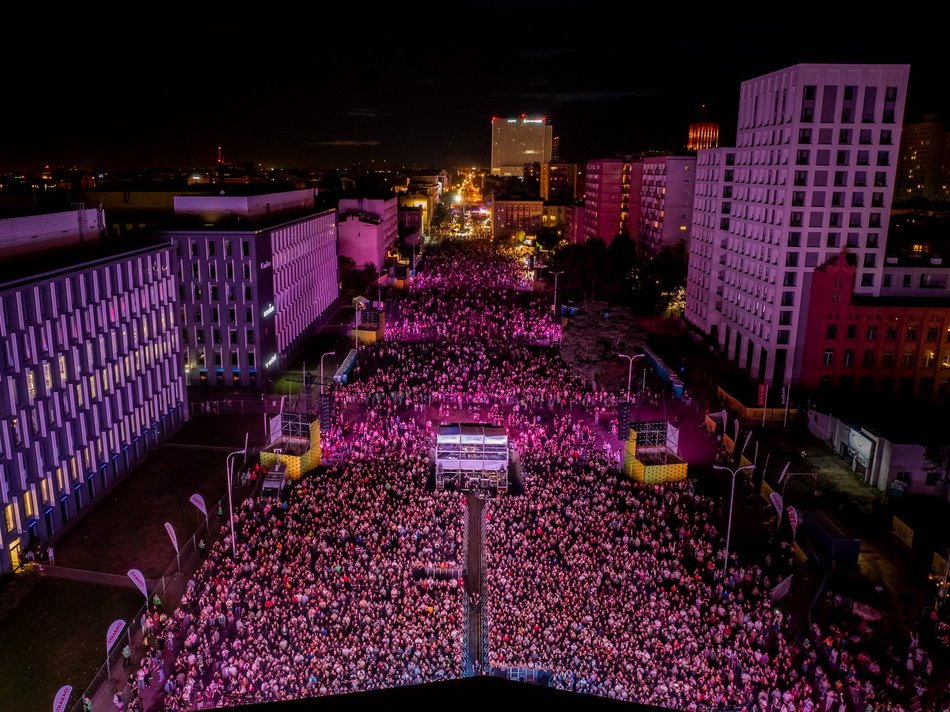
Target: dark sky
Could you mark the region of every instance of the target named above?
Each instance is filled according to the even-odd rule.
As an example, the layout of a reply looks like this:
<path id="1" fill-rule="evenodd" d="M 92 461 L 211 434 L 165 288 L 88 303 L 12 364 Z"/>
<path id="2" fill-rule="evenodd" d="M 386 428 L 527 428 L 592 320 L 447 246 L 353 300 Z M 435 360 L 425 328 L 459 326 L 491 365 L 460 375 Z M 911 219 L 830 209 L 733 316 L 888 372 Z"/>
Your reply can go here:
<path id="1" fill-rule="evenodd" d="M 911 64 L 908 117 L 932 110 L 950 119 L 949 67 L 941 23 L 917 11 L 905 22 L 863 4 L 840 14 L 784 3 L 791 16 L 785 24 L 747 19 L 773 12 L 717 13 L 690 16 L 682 3 L 668 14 L 645 15 L 636 2 L 575 2 L 571 0 L 447 3 L 403 2 L 380 11 L 353 0 L 333 7 L 322 1 L 304 4 L 215 2 L 128 4 L 110 12 L 93 3 L 62 11 L 36 2 L 3 13 L 5 61 L 0 110 L 0 170 L 76 164 L 82 167 L 197 166 L 212 164 L 218 143 L 230 160 L 288 167 L 346 166 L 355 160 L 440 165 L 488 164 L 491 116 L 541 112 L 550 117 L 566 158 L 576 160 L 683 144 L 687 126 L 705 102 L 708 117 L 722 123 L 722 143 L 733 143 L 740 81 L 799 62 L 890 62 Z"/>

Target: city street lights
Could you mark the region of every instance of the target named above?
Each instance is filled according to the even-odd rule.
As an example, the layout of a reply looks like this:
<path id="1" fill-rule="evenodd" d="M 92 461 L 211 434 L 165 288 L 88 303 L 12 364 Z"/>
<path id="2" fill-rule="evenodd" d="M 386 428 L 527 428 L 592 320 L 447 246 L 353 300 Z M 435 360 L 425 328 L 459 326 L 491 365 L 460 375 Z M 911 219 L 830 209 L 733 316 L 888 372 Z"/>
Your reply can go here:
<path id="1" fill-rule="evenodd" d="M 627 401 L 629 402 L 631 393 L 632 373 L 632 365 L 635 360 L 641 358 L 646 354 L 627 355 L 622 353 L 618 353 L 619 357 L 625 358 L 629 360 L 628 371 L 627 396 Z"/>
<path id="2" fill-rule="evenodd" d="M 232 471 L 231 458 L 242 454 L 246 456 L 247 448 L 247 443 L 244 449 L 229 453 L 226 459 L 226 466 L 228 490 L 229 510 L 229 515 L 231 538 L 232 557 L 236 560 L 236 549 L 234 529 L 233 504 L 232 493 Z"/>
<path id="3" fill-rule="evenodd" d="M 729 513 L 727 528 L 727 534 L 723 575 L 724 582 L 727 574 L 729 551 L 735 490 L 735 481 L 738 473 L 744 470 L 754 469 L 754 465 L 748 465 L 733 469 L 728 468 L 717 465 L 713 465 L 714 469 L 731 473 L 732 479 Z"/>
<path id="4" fill-rule="evenodd" d="M 551 273 L 554 274 L 555 279 L 554 286 L 554 299 L 552 307 L 553 313 L 553 317 L 556 322 L 557 318 L 557 294 L 558 276 L 566 271 L 565 270 L 555 271 L 551 269 Z"/>
<path id="5" fill-rule="evenodd" d="M 320 389 L 321 401 L 324 394 L 324 358 L 327 356 L 336 355 L 336 351 L 334 351 L 324 353 L 321 357 L 320 364 Z"/>

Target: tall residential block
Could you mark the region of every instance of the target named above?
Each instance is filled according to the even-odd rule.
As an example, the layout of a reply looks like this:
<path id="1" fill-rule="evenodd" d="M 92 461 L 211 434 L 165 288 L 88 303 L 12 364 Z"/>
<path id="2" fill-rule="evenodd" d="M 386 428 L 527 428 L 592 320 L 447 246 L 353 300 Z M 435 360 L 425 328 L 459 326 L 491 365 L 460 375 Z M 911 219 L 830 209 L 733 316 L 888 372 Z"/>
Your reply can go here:
<path id="1" fill-rule="evenodd" d="M 33 544 L 48 541 L 85 510 L 188 417 L 178 326 L 179 308 L 173 249 L 166 243 L 128 243 L 88 238 L 83 239 L 29 253 L 0 257 L 0 371 L 0 482 L 5 525 L 0 528 L 0 572 L 9 573 L 19 565 L 22 556 Z M 52 235 L 63 218 L 52 215 L 44 228 L 39 215 L 32 218 L 34 235 Z M 0 224 L 0 235 L 11 225 Z"/>
<path id="2" fill-rule="evenodd" d="M 923 122 L 905 125 L 901 137 L 901 150 L 895 200 L 900 201 L 917 199 L 934 200 L 937 196 L 939 186 L 946 182 L 941 175 L 943 163 L 946 134 L 943 122 L 937 121 L 934 116 L 927 116 Z"/>
<path id="3" fill-rule="evenodd" d="M 728 239 L 732 206 L 735 157 L 735 149 L 730 148 L 699 150 L 696 159 L 695 183 L 691 227 L 689 232 L 685 319 L 695 328 L 715 338 L 718 332 L 722 303 L 724 268 L 721 262 Z"/>
<path id="4" fill-rule="evenodd" d="M 492 117 L 491 174 L 502 176 L 523 176 L 524 164 L 537 162 L 542 164 L 551 162 L 553 139 L 553 129 L 544 117 L 528 117 L 522 115 L 515 118 Z"/>
<path id="5" fill-rule="evenodd" d="M 315 211 L 312 189 L 257 195 L 183 196 L 175 199 L 177 225 L 161 232 L 175 244 L 175 269 L 179 276 L 182 339 L 188 384 L 266 388 L 263 378 L 271 378 L 293 358 L 338 300 L 337 231 L 336 210 Z"/>
<path id="6" fill-rule="evenodd" d="M 881 289 L 887 226 L 896 180 L 899 139 L 909 72 L 908 65 L 867 65 L 801 64 L 744 82 L 741 88 L 728 234 L 719 235 L 718 269 L 712 270 L 705 320 L 709 328 L 715 325 L 720 348 L 759 382 L 785 384 L 799 376 L 805 343 L 804 328 L 808 290 L 813 271 L 844 248 L 856 256 L 855 296 L 877 295 Z M 689 279 L 695 293 L 700 277 L 695 273 Z"/>
<path id="7" fill-rule="evenodd" d="M 680 241 L 688 239 L 691 221 L 695 178 L 696 158 L 692 156 L 658 156 L 644 158 L 642 162 L 642 184 L 640 192 L 640 239 L 653 254 Z"/>
<path id="8" fill-rule="evenodd" d="M 608 244 L 620 233 L 626 231 L 636 237 L 636 227 L 639 223 L 636 213 L 631 220 L 631 205 L 635 211 L 639 207 L 641 166 L 640 160 L 627 157 L 589 160 L 586 167 L 584 202 L 584 239 L 600 239 Z"/>

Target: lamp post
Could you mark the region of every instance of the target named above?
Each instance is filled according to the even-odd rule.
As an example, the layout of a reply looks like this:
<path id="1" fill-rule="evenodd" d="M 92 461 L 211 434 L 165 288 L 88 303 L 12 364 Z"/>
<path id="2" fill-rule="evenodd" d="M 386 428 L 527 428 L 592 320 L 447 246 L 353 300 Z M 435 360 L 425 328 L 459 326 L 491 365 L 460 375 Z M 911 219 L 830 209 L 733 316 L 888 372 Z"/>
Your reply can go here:
<path id="1" fill-rule="evenodd" d="M 227 482 L 228 486 L 229 516 L 231 538 L 232 558 L 236 559 L 236 549 L 234 529 L 233 504 L 232 493 L 232 469 L 231 458 L 237 455 L 246 455 L 246 448 L 228 454 L 226 461 Z"/>
<path id="2" fill-rule="evenodd" d="M 553 319 L 557 322 L 557 294 L 558 276 L 566 271 L 565 270 L 555 271 L 551 269 L 551 273 L 554 274 L 555 279 L 554 284 L 554 300 L 552 305 L 553 315 Z"/>
<path id="3" fill-rule="evenodd" d="M 634 361 L 644 356 L 644 354 L 628 355 L 622 353 L 618 353 L 618 356 L 628 359 L 628 372 L 627 395 L 627 401 L 629 402 L 631 394 L 632 372 L 632 365 Z"/>
<path id="4" fill-rule="evenodd" d="M 324 393 L 324 358 L 327 356 L 336 355 L 336 351 L 333 351 L 324 353 L 321 357 L 320 364 L 320 384 L 321 406 Z"/>
<path id="5" fill-rule="evenodd" d="M 748 465 L 733 469 L 728 468 L 717 465 L 713 465 L 714 469 L 730 473 L 732 478 L 730 501 L 728 524 L 727 525 L 727 534 L 723 574 L 724 582 L 727 574 L 729 551 L 731 534 L 736 476 L 740 471 L 753 469 L 754 465 Z"/>

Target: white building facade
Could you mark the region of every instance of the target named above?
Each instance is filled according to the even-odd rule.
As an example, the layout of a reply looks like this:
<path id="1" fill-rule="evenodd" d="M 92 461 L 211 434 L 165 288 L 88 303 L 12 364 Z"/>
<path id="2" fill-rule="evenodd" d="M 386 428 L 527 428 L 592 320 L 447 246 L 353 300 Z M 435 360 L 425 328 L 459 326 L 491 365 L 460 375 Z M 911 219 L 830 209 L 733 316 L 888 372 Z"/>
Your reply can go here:
<path id="1" fill-rule="evenodd" d="M 893 194 L 909 68 L 905 65 L 832 65 L 801 64 L 742 83 L 741 89 L 730 221 L 721 256 L 722 267 L 710 281 L 710 301 L 718 301 L 717 290 L 723 290 L 717 336 L 721 350 L 759 382 L 783 384 L 797 377 L 803 347 L 804 301 L 812 270 L 845 248 L 858 256 L 857 294 L 876 295 L 881 291 L 887 226 Z"/>
<path id="2" fill-rule="evenodd" d="M 292 358 L 338 301 L 337 229 L 336 211 L 308 212 L 313 207 L 313 191 L 295 191 L 311 194 L 302 201 L 290 200 L 288 209 L 277 210 L 272 202 L 267 213 L 246 219 L 239 213 L 215 212 L 215 196 L 205 197 L 200 220 L 218 219 L 211 223 L 161 232 L 175 243 L 181 314 L 182 341 L 187 384 L 264 389 L 264 378 L 272 376 Z M 260 195 L 256 203 L 267 202 Z"/>
<path id="3" fill-rule="evenodd" d="M 0 573 L 13 570 L 28 547 L 51 539 L 188 417 L 178 327 L 179 309 L 172 248 L 166 244 L 121 251 L 92 248 L 70 265 L 0 284 L 0 373 L 0 498 L 5 515 L 0 531 Z"/>
<path id="4" fill-rule="evenodd" d="M 699 151 L 696 158 L 694 193 L 688 251 L 688 265 L 685 318 L 696 329 L 714 338 L 718 332 L 722 307 L 724 267 L 720 260 L 728 238 L 732 200 L 732 185 L 734 177 L 735 148 L 713 148 Z"/>
<path id="5" fill-rule="evenodd" d="M 370 263 L 379 271 L 383 269 L 387 253 L 398 237 L 398 198 L 393 196 L 385 199 L 357 198 L 348 198 L 339 200 L 338 235 L 338 251 L 340 255 L 352 258 L 359 269 Z"/>

